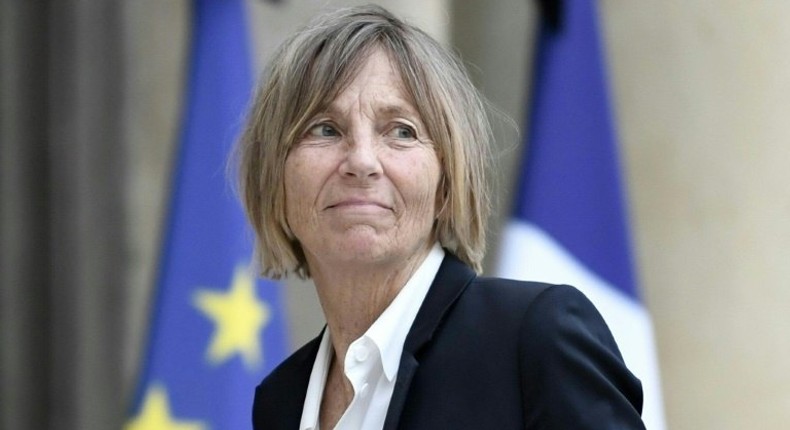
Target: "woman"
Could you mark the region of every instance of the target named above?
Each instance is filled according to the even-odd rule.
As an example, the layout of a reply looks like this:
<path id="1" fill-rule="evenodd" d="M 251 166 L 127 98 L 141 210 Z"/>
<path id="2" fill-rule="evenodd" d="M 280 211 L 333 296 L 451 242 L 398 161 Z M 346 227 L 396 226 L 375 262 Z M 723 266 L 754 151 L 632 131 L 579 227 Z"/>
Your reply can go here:
<path id="1" fill-rule="evenodd" d="M 588 299 L 571 287 L 477 277 L 483 259 L 488 208 L 485 171 L 490 133 L 483 104 L 459 63 L 426 34 L 375 6 L 347 9 L 321 17 L 286 41 L 276 54 L 252 108 L 241 145 L 241 171 L 245 207 L 255 229 L 262 274 L 276 278 L 290 273 L 313 278 L 327 324 L 321 334 L 281 364 L 257 388 L 253 414 L 255 429 L 512 429 L 523 428 L 576 429 L 641 428 L 641 385 L 626 368 L 609 330 Z"/>

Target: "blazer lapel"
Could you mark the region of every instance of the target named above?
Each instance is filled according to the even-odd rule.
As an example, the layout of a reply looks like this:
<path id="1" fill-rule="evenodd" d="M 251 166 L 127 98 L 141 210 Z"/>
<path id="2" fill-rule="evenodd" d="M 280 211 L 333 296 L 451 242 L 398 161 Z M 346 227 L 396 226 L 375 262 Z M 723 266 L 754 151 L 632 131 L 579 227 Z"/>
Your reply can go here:
<path id="1" fill-rule="evenodd" d="M 306 394 L 312 369 L 320 344 L 325 327 L 318 336 L 295 353 L 277 369 L 277 378 L 273 380 L 270 392 L 277 393 L 277 398 L 266 399 L 265 417 L 258 417 L 254 415 L 255 428 L 278 430 L 291 430 L 299 427 Z M 259 409 L 257 404 L 254 409 L 257 413 Z"/>
<path id="2" fill-rule="evenodd" d="M 419 354 L 422 349 L 432 338 L 438 326 L 453 304 L 476 276 L 475 272 L 447 250 L 446 255 L 424 301 L 406 338 L 394 389 L 385 421 L 384 430 L 396 430 L 404 407 L 411 382 L 419 366 Z"/>

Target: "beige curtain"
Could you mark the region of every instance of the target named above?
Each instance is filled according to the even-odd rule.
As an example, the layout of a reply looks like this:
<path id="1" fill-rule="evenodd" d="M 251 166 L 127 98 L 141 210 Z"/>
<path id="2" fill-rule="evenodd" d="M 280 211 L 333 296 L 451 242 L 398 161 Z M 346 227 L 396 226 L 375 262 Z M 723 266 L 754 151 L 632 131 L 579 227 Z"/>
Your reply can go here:
<path id="1" fill-rule="evenodd" d="M 120 2 L 66 1 L 6 1 L 0 2 L 0 91 L 3 103 L 0 118 L 0 276 L 2 291 L 0 306 L 0 429 L 120 429 L 126 401 L 121 370 L 127 242 L 123 188 L 125 158 L 122 128 L 124 72 Z"/>

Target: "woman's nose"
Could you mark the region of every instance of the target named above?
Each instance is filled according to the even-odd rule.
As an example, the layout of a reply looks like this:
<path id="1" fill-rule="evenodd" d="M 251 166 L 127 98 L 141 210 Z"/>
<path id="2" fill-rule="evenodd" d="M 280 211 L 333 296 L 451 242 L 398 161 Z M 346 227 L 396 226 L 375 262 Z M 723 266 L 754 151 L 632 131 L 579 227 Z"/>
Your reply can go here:
<path id="1" fill-rule="evenodd" d="M 382 167 L 380 162 L 378 150 L 376 146 L 375 137 L 368 135 L 363 136 L 355 136 L 352 142 L 349 142 L 345 158 L 341 166 L 341 173 L 347 177 L 361 178 L 375 177 L 382 173 Z"/>

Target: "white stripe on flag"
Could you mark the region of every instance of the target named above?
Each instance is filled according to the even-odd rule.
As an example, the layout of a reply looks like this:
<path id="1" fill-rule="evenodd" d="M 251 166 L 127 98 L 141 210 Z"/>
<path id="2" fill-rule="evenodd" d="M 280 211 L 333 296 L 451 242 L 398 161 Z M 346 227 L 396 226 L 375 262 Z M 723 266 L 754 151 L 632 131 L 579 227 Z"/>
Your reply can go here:
<path id="1" fill-rule="evenodd" d="M 637 302 L 621 293 L 613 286 L 589 270 L 552 238 L 535 225 L 521 221 L 510 221 L 504 231 L 497 275 L 506 278 L 572 285 L 584 293 L 599 310 L 613 334 L 628 367 L 642 382 L 644 394 L 643 420 L 648 430 L 660 430 L 664 428 L 660 381 L 651 319 L 645 309 Z"/>

